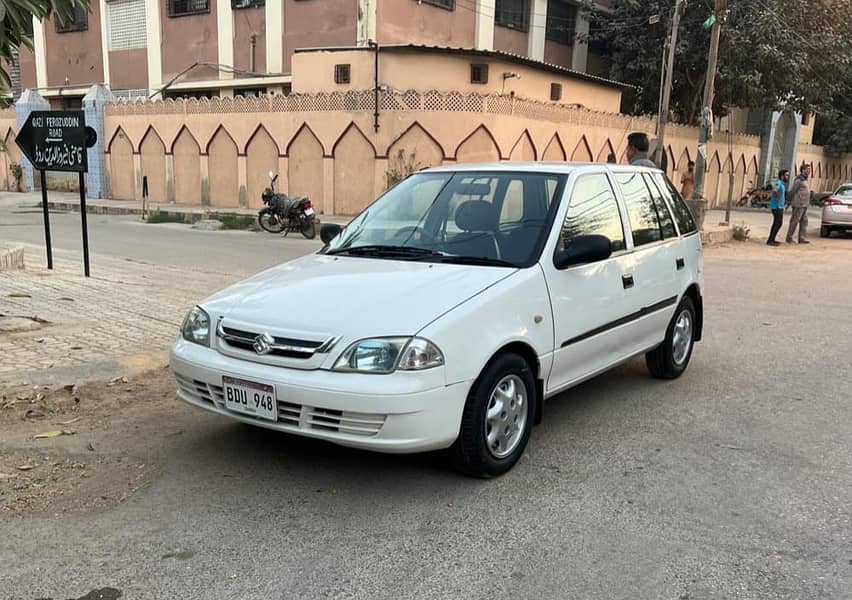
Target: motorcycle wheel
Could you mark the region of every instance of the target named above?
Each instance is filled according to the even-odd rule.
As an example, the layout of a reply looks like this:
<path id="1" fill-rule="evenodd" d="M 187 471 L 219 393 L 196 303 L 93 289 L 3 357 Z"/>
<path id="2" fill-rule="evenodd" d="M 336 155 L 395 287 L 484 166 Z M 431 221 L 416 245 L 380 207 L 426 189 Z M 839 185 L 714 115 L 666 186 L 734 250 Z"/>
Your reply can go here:
<path id="1" fill-rule="evenodd" d="M 316 229 L 314 221 L 311 219 L 302 224 L 301 232 L 305 238 L 310 239 L 314 239 L 316 235 Z"/>
<path id="2" fill-rule="evenodd" d="M 262 209 L 258 215 L 258 225 L 264 230 L 271 233 L 281 233 L 285 228 L 285 224 L 281 222 L 276 214 L 267 209 Z"/>

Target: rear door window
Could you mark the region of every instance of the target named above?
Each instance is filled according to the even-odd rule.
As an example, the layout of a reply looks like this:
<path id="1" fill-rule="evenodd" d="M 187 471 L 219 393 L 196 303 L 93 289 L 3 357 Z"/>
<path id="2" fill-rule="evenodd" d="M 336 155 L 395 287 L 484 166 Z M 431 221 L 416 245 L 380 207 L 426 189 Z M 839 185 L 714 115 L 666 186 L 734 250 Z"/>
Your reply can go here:
<path id="1" fill-rule="evenodd" d="M 655 206 L 648 188 L 640 172 L 616 173 L 616 179 L 621 188 L 628 213 L 634 245 L 636 247 L 660 241 L 664 238 Z"/>

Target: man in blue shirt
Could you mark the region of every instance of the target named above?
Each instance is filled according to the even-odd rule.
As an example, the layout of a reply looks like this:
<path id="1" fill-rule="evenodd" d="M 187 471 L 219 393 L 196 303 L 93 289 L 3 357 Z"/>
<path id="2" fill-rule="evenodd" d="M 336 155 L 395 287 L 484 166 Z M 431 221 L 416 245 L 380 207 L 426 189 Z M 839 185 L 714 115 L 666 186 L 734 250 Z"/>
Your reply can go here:
<path id="1" fill-rule="evenodd" d="M 778 173 L 778 179 L 774 185 L 770 201 L 770 207 L 773 217 L 773 221 L 767 245 L 774 246 L 779 246 L 780 244 L 775 238 L 782 226 L 786 196 L 786 187 L 789 180 L 789 170 L 783 169 Z"/>

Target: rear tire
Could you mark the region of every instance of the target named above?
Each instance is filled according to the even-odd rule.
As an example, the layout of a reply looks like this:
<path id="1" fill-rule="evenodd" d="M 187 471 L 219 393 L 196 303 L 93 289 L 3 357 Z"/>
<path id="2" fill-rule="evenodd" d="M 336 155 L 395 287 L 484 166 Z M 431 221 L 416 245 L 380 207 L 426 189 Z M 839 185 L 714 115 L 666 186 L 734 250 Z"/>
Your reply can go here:
<path id="1" fill-rule="evenodd" d="M 268 208 L 263 208 L 258 215 L 258 225 L 264 230 L 271 233 L 281 233 L 285 228 L 284 223 L 279 219 L 277 215 Z"/>
<path id="2" fill-rule="evenodd" d="M 316 235 L 316 228 L 313 219 L 305 222 L 302 226 L 301 232 L 305 238 L 310 239 L 314 239 Z"/>
<path id="3" fill-rule="evenodd" d="M 825 226 L 821 226 L 820 229 L 820 236 L 823 238 L 830 238 L 831 236 L 831 230 L 829 227 Z"/>
<path id="4" fill-rule="evenodd" d="M 493 359 L 477 379 L 469 392 L 462 416 L 459 436 L 450 451 L 453 464 L 460 471 L 468 475 L 486 478 L 500 475 L 511 469 L 522 455 L 530 437 L 537 399 L 534 379 L 529 364 L 517 354 L 503 354 Z"/>
<path id="5" fill-rule="evenodd" d="M 694 346 L 697 320 L 695 306 L 690 296 L 684 296 L 675 312 L 666 332 L 666 336 L 662 344 L 645 355 L 647 368 L 653 377 L 661 379 L 674 379 L 680 376 L 686 369 L 690 361 Z"/>

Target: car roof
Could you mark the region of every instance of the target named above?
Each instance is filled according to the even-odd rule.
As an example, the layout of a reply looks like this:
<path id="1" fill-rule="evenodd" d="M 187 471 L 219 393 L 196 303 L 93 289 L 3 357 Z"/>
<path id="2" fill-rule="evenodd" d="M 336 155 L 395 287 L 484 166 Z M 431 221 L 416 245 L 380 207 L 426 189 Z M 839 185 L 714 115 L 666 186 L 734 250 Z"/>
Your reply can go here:
<path id="1" fill-rule="evenodd" d="M 441 166 L 422 169 L 421 172 L 475 172 L 479 171 L 498 172 L 516 172 L 569 174 L 579 172 L 591 171 L 598 172 L 603 168 L 612 172 L 663 172 L 659 169 L 655 168 L 607 163 L 580 163 L 531 161 L 527 162 L 507 162 L 473 163 L 448 164 Z"/>

